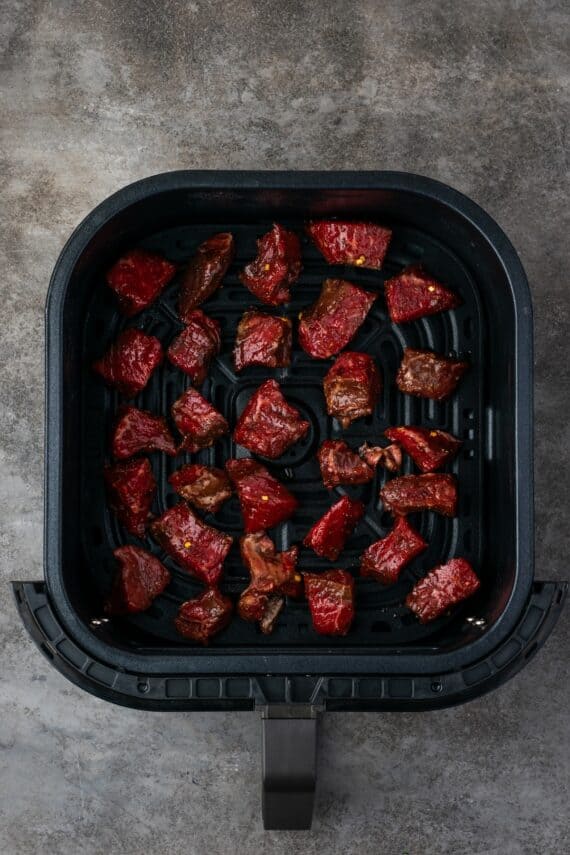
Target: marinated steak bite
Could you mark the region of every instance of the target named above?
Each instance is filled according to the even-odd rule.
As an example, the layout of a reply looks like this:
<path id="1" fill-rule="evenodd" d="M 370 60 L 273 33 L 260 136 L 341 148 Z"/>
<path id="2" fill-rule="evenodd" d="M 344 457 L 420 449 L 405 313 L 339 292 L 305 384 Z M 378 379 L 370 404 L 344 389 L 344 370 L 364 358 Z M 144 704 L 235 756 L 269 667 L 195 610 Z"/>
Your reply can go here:
<path id="1" fill-rule="evenodd" d="M 245 620 L 259 622 L 261 630 L 265 633 L 272 631 L 283 604 L 284 595 L 301 594 L 301 577 L 296 570 L 298 547 L 294 546 L 285 552 L 277 553 L 274 544 L 264 532 L 257 532 L 241 537 L 240 548 L 243 561 L 251 576 L 250 584 L 241 596 L 238 605 L 238 614 Z"/>
<path id="2" fill-rule="evenodd" d="M 290 287 L 298 278 L 302 268 L 300 243 L 297 235 L 275 223 L 272 229 L 257 241 L 258 254 L 256 258 L 246 266 L 238 278 L 261 301 L 270 305 L 279 305 L 290 301 Z"/>
<path id="3" fill-rule="evenodd" d="M 327 279 L 323 284 L 319 297 L 313 305 L 301 312 L 298 333 L 300 346 L 311 356 L 320 359 L 326 359 L 338 353 L 349 343 L 363 322 L 377 296 L 349 282 L 339 279 Z"/>
<path id="4" fill-rule="evenodd" d="M 144 537 L 152 503 L 156 488 L 156 483 L 149 460 L 145 458 L 117 463 L 104 468 L 104 478 L 107 491 L 109 506 L 117 516 L 121 524 L 132 534 L 140 538 Z"/>
<path id="5" fill-rule="evenodd" d="M 353 222 L 330 220 L 310 221 L 306 230 L 329 264 L 341 264 L 374 269 L 381 269 L 392 235 L 391 230 L 369 222 Z"/>
<path id="6" fill-rule="evenodd" d="M 189 464 L 182 467 L 171 475 L 168 480 L 178 494 L 195 507 L 205 512 L 217 513 L 225 501 L 230 498 L 232 491 L 230 482 L 224 470 L 218 468 L 197 464 Z"/>
<path id="7" fill-rule="evenodd" d="M 303 573 L 305 590 L 314 628 L 319 634 L 342 636 L 346 635 L 354 619 L 355 613 L 354 578 L 345 570 L 333 569 L 319 573 Z"/>
<path id="8" fill-rule="evenodd" d="M 347 495 L 338 500 L 311 528 L 303 541 L 304 546 L 312 549 L 318 556 L 332 560 L 336 560 L 344 548 L 346 541 L 364 514 L 365 508 L 362 502 L 350 499 Z"/>
<path id="9" fill-rule="evenodd" d="M 229 624 L 233 608 L 231 600 L 216 588 L 209 588 L 197 597 L 187 601 L 181 605 L 175 620 L 175 626 L 179 634 L 190 640 L 206 645 L 212 637 L 220 632 Z"/>
<path id="10" fill-rule="evenodd" d="M 158 559 L 146 550 L 133 545 L 116 548 L 113 553 L 119 564 L 119 568 L 115 577 L 111 594 L 105 605 L 105 613 L 111 615 L 121 615 L 142 612 L 149 608 L 154 600 L 166 587 L 170 582 L 171 574 Z"/>
<path id="11" fill-rule="evenodd" d="M 177 429 L 183 437 L 180 449 L 194 452 L 212 445 L 222 436 L 229 432 L 229 426 L 224 417 L 198 392 L 194 388 L 190 388 L 172 405 L 172 416 Z"/>
<path id="12" fill-rule="evenodd" d="M 422 472 L 432 472 L 440 468 L 456 455 L 462 444 L 460 440 L 445 431 L 418 427 L 408 427 L 402 426 L 386 429 L 385 436 L 390 440 L 399 444 L 412 458 L 415 463 Z"/>
<path id="13" fill-rule="evenodd" d="M 393 528 L 387 536 L 376 541 L 367 548 L 362 557 L 360 571 L 363 577 L 372 577 L 384 585 L 390 585 L 397 581 L 401 571 L 405 566 L 426 549 L 428 545 L 418 532 L 411 526 L 406 517 L 401 516 L 396 518 Z"/>
<path id="14" fill-rule="evenodd" d="M 386 447 L 372 446 L 365 442 L 359 449 L 359 453 L 361 457 L 370 467 L 374 469 L 379 465 L 386 469 L 387 471 L 392 472 L 398 471 L 402 465 L 402 453 L 400 447 L 396 444 L 392 444 Z"/>
<path id="15" fill-rule="evenodd" d="M 226 469 L 231 481 L 237 492 L 243 517 L 245 532 L 250 533 L 270 528 L 290 518 L 298 506 L 298 500 L 261 464 L 251 459 L 227 460 Z"/>
<path id="16" fill-rule="evenodd" d="M 344 441 L 336 440 L 326 440 L 321 446 L 317 455 L 324 486 L 330 489 L 338 485 L 355 484 L 362 484 L 371 481 L 374 476 L 374 470 L 353 451 L 349 447 Z"/>
<path id="17" fill-rule="evenodd" d="M 202 522 L 184 502 L 171 508 L 151 524 L 150 529 L 152 535 L 165 551 L 188 572 L 195 576 L 207 585 L 216 585 L 222 573 L 223 563 L 232 544 L 232 537 Z"/>
<path id="18" fill-rule="evenodd" d="M 469 368 L 469 362 L 448 358 L 434 353 L 428 350 L 406 348 L 396 378 L 396 385 L 401 392 L 440 401 L 445 400 L 454 392 L 461 378 Z"/>
<path id="19" fill-rule="evenodd" d="M 404 269 L 396 276 L 385 282 L 385 294 L 390 318 L 393 323 L 402 323 L 411 321 L 459 306 L 461 301 L 458 295 L 440 283 L 423 270 L 422 265 L 413 265 Z"/>
<path id="20" fill-rule="evenodd" d="M 456 558 L 434 568 L 422 579 L 416 583 L 404 602 L 417 616 L 422 624 L 438 618 L 451 607 L 474 594 L 480 586 L 480 582 L 469 562 L 461 558 Z"/>
<path id="21" fill-rule="evenodd" d="M 371 415 L 377 403 L 382 387 L 381 376 L 372 358 L 368 354 L 347 351 L 339 356 L 327 373 L 323 382 L 324 392 L 328 414 L 338 420 L 344 429 L 348 428 L 352 421 L 359 418 Z"/>
<path id="22" fill-rule="evenodd" d="M 249 366 L 256 365 L 272 368 L 289 366 L 291 360 L 292 338 L 292 325 L 290 319 L 283 317 L 275 317 L 262 311 L 250 310 L 245 312 L 240 321 L 237 330 L 237 335 L 233 353 L 234 363 L 237 372 Z"/>
<path id="23" fill-rule="evenodd" d="M 132 398 L 144 389 L 156 368 L 162 363 L 163 355 L 161 343 L 156 337 L 148 335 L 137 329 L 130 328 L 121 332 L 115 341 L 109 348 L 102 358 L 93 364 L 93 368 L 104 380 L 107 385 L 114 388 L 124 397 Z"/>
<path id="24" fill-rule="evenodd" d="M 117 459 L 125 459 L 142 452 L 162 451 L 171 456 L 176 455 L 176 445 L 165 418 L 137 408 L 132 406 L 124 406 L 119 409 L 118 419 L 115 425 L 112 437 L 112 454 Z"/>
<path id="25" fill-rule="evenodd" d="M 186 327 L 171 343 L 167 351 L 168 360 L 190 377 L 195 385 L 200 386 L 206 378 L 211 361 L 220 351 L 221 342 L 220 333 L 220 323 L 216 320 L 208 317 L 199 308 L 186 314 Z"/>
<path id="26" fill-rule="evenodd" d="M 183 274 L 179 294 L 178 307 L 179 315 L 184 323 L 190 317 L 190 313 L 208 299 L 219 287 L 234 257 L 235 249 L 233 236 L 229 233 L 218 233 L 209 238 L 198 247 L 196 254 L 188 264 Z"/>
<path id="27" fill-rule="evenodd" d="M 153 303 L 171 280 L 176 271 L 176 266 L 161 256 L 141 249 L 134 249 L 124 254 L 105 275 L 107 283 L 117 296 L 120 311 L 127 317 L 133 316 Z"/>
<path id="28" fill-rule="evenodd" d="M 287 402 L 276 380 L 266 380 L 256 391 L 249 400 L 236 426 L 234 433 L 235 442 L 255 453 L 271 459 L 279 457 L 292 445 L 304 436 L 310 427 L 309 422 L 302 419 L 298 410 Z"/>
<path id="29" fill-rule="evenodd" d="M 456 516 L 457 510 L 457 481 L 454 475 L 440 473 L 428 473 L 430 474 L 400 476 L 389 481 L 380 492 L 380 497 L 386 510 L 398 514 L 406 514 L 426 510 L 431 510 L 450 517 Z"/>

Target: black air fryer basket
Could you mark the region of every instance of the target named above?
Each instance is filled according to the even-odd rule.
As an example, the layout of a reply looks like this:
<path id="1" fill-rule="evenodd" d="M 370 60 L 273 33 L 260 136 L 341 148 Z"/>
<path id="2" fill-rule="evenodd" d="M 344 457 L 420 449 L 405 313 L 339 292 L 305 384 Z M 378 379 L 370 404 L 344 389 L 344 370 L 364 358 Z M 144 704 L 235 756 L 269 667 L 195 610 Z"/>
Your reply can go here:
<path id="1" fill-rule="evenodd" d="M 143 180 L 118 192 L 95 209 L 76 230 L 62 252 L 52 276 L 47 305 L 45 580 L 13 585 L 21 617 L 44 654 L 70 680 L 99 697 L 129 706 L 154 710 L 260 710 L 264 720 L 263 813 L 266 828 L 310 827 L 315 781 L 316 718 L 321 710 L 426 710 L 460 703 L 497 687 L 524 666 L 548 636 L 559 615 L 566 592 L 565 584 L 533 581 L 532 316 L 528 282 L 514 249 L 494 221 L 470 200 L 440 183 L 400 172 L 330 173 L 174 172 Z M 129 321 L 120 316 L 103 274 L 121 252 L 136 245 L 161 252 L 173 261 L 187 261 L 205 238 L 218 231 L 232 231 L 238 252 L 221 291 L 206 304 L 206 311 L 222 323 L 223 347 L 203 392 L 233 425 L 253 390 L 268 376 L 276 376 L 286 395 L 312 425 L 307 437 L 269 467 L 302 501 L 295 518 L 271 533 L 281 550 L 302 539 L 312 522 L 331 505 L 314 456 L 322 439 L 342 436 L 353 447 L 367 440 L 377 443 L 387 425 L 418 424 L 446 429 L 464 441 L 452 468 L 459 480 L 459 514 L 454 520 L 424 513 L 415 519 L 430 548 L 407 568 L 396 585 L 385 589 L 368 579 L 357 578 L 357 618 L 347 638 L 326 638 L 313 632 L 306 603 L 289 601 L 269 637 L 238 618 L 205 649 L 183 641 L 172 628 L 179 604 L 202 590 L 148 539 L 147 543 L 174 573 L 172 583 L 145 614 L 108 621 L 101 606 L 114 572 L 113 548 L 130 540 L 106 507 L 102 476 L 117 399 L 92 373 L 90 365 L 126 325 L 156 334 L 166 346 L 181 327 L 175 310 L 176 284 L 149 310 Z M 464 301 L 459 309 L 398 327 L 389 323 L 383 299 L 378 300 L 349 348 L 373 354 L 384 374 L 384 396 L 375 415 L 342 432 L 326 414 L 321 385 L 331 361 L 314 361 L 296 347 L 291 367 L 274 372 L 253 368 L 236 377 L 230 357 L 237 321 L 255 299 L 237 280 L 238 272 L 255 253 L 255 241 L 277 221 L 300 232 L 307 217 L 370 219 L 393 227 L 394 235 L 383 271 L 334 268 L 338 275 L 381 292 L 383 280 L 414 261 L 457 290 Z M 482 581 L 477 595 L 432 624 L 422 626 L 402 604 L 408 589 L 429 568 L 457 555 L 471 560 Z M 450 400 L 441 404 L 398 394 L 393 381 L 405 345 L 468 357 L 473 367 Z M 335 566 L 356 569 L 364 547 L 387 532 L 391 521 L 378 510 L 377 494 L 386 474 L 380 469 L 374 482 L 353 490 L 366 503 L 367 513 Z M 286 313 L 293 318 L 317 297 L 322 281 L 332 270 L 307 240 L 303 247 L 304 268 Z M 188 383 L 182 373 L 165 364 L 135 401 L 137 405 L 164 414 Z M 158 484 L 157 514 L 175 502 L 167 476 L 185 460 L 156 454 L 151 459 Z M 235 546 L 226 563 L 222 589 L 235 598 L 247 581 Z M 192 458 L 216 466 L 236 453 L 230 437 Z M 235 497 L 216 516 L 216 526 L 239 536 L 241 519 Z M 300 569 L 322 569 L 332 565 L 301 549 Z"/>

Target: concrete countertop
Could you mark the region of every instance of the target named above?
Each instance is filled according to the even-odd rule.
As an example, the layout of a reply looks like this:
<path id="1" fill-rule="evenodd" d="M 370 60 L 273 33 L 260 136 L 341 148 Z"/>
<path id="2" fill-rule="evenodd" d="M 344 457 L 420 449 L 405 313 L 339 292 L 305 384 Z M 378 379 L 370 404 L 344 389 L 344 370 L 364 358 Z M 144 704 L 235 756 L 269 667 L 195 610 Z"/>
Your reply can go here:
<path id="1" fill-rule="evenodd" d="M 435 177 L 467 193 L 497 219 L 517 247 L 529 276 L 534 299 L 536 343 L 536 574 L 539 579 L 569 579 L 570 390 L 568 247 L 570 233 L 567 162 L 569 15 L 565 2 L 429 2 L 425 0 L 307 3 L 292 0 L 277 2 L 120 2 L 72 0 L 5 0 L 0 25 L 3 101 L 0 224 L 2 334 L 0 338 L 1 558 L 0 615 L 0 851 L 7 855 L 125 853 L 337 853 L 434 855 L 438 853 L 561 853 L 570 851 L 569 624 L 567 611 L 545 648 L 518 677 L 494 693 L 461 708 L 426 714 L 328 714 L 323 722 L 316 817 L 312 833 L 262 832 L 259 805 L 260 725 L 256 714 L 148 714 L 111 706 L 79 691 L 51 668 L 28 639 L 12 603 L 9 581 L 42 577 L 43 307 L 50 271 L 69 232 L 95 204 L 121 186 L 146 175 L 177 168 L 403 169 Z"/>

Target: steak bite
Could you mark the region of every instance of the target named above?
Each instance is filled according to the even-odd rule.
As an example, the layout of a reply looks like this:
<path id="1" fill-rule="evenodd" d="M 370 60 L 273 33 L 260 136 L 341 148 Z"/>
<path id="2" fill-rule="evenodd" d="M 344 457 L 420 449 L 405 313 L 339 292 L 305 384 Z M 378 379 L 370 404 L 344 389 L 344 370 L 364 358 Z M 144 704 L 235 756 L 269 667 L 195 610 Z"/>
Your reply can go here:
<path id="1" fill-rule="evenodd" d="M 370 446 L 366 441 L 359 449 L 359 455 L 370 467 L 374 469 L 379 465 L 391 472 L 396 472 L 402 467 L 402 452 L 400 448 L 396 443 L 385 447 Z"/>
<path id="2" fill-rule="evenodd" d="M 267 633 L 271 632 L 283 605 L 285 594 L 294 595 L 294 591 L 300 594 L 302 577 L 296 571 L 298 547 L 294 546 L 285 552 L 276 553 L 275 545 L 263 531 L 243 536 L 240 541 L 240 548 L 243 561 L 250 573 L 251 579 L 249 586 L 242 594 L 238 603 L 238 613 L 244 620 L 259 622 L 262 632 Z"/>
<path id="3" fill-rule="evenodd" d="M 307 231 L 317 247 L 329 264 L 341 264 L 374 269 L 381 269 L 392 235 L 391 230 L 369 222 L 354 222 L 321 220 L 310 222 L 307 227 Z"/>
<path id="4" fill-rule="evenodd" d="M 118 547 L 113 553 L 119 564 L 119 568 L 115 577 L 111 593 L 104 607 L 105 613 L 111 615 L 121 615 L 142 612 L 149 608 L 156 597 L 161 594 L 170 582 L 171 574 L 157 558 L 146 550 L 133 545 Z"/>
<path id="5" fill-rule="evenodd" d="M 362 484 L 371 481 L 374 476 L 374 471 L 358 454 L 351 450 L 345 442 L 340 440 L 326 440 L 321 446 L 317 455 L 324 486 L 330 489 L 338 485 L 355 484 Z"/>
<path id="6" fill-rule="evenodd" d="M 231 600 L 216 588 L 209 588 L 197 597 L 183 603 L 180 607 L 174 622 L 178 633 L 188 639 L 206 645 L 212 637 L 222 631 L 230 622 L 233 606 Z"/>
<path id="7" fill-rule="evenodd" d="M 226 461 L 226 470 L 238 495 L 246 533 L 251 533 L 270 528 L 290 518 L 298 507 L 298 501 L 263 465 L 251 459 L 242 459 Z"/>
<path id="8" fill-rule="evenodd" d="M 183 438 L 180 450 L 186 450 L 190 452 L 196 452 L 203 448 L 210 447 L 222 436 L 229 432 L 229 427 L 225 418 L 198 392 L 193 388 L 189 388 L 172 406 L 172 416 L 177 429 Z"/>
<path id="9" fill-rule="evenodd" d="M 161 256 L 141 249 L 134 249 L 122 255 L 106 274 L 106 281 L 109 286 L 116 294 L 120 310 L 124 316 L 130 317 L 145 309 L 154 302 L 173 277 L 176 271 L 176 266 Z"/>
<path id="10" fill-rule="evenodd" d="M 279 457 L 292 445 L 304 436 L 310 427 L 309 422 L 302 419 L 298 410 L 287 402 L 276 380 L 266 380 L 256 391 L 249 400 L 239 419 L 234 432 L 235 442 L 255 453 L 271 459 Z"/>
<path id="11" fill-rule="evenodd" d="M 236 371 L 240 371 L 249 366 L 257 365 L 269 368 L 284 367 L 290 365 L 292 344 L 292 324 L 288 318 L 272 316 L 262 311 L 250 310 L 245 312 L 238 324 L 236 341 L 234 346 L 233 355 Z"/>
<path id="12" fill-rule="evenodd" d="M 369 546 L 363 554 L 360 569 L 361 575 L 365 577 L 372 577 L 384 585 L 394 584 L 398 579 L 403 568 L 426 549 L 428 545 L 418 532 L 414 529 L 405 517 L 401 516 L 396 518 L 393 528 L 386 537 L 378 540 Z"/>
<path id="13" fill-rule="evenodd" d="M 130 328 L 121 332 L 102 358 L 93 363 L 93 368 L 104 380 L 107 385 L 114 388 L 124 397 L 132 398 L 144 389 L 156 368 L 162 363 L 163 353 L 160 341 L 152 335 L 148 335 L 137 329 Z"/>
<path id="14" fill-rule="evenodd" d="M 457 307 L 461 304 L 461 300 L 457 294 L 440 283 L 432 277 L 419 265 L 413 265 L 404 269 L 396 276 L 385 282 L 385 295 L 390 318 L 393 323 L 403 323 L 411 321 Z"/>
<path id="15" fill-rule="evenodd" d="M 480 581 L 468 561 L 461 558 L 456 558 L 434 568 L 422 579 L 416 583 L 406 598 L 405 603 L 417 616 L 422 624 L 438 618 L 451 607 L 474 594 L 480 586 Z"/>
<path id="16" fill-rule="evenodd" d="M 142 452 L 162 451 L 171 456 L 176 455 L 176 445 L 165 418 L 137 408 L 132 406 L 124 406 L 119 409 L 118 419 L 113 430 L 112 441 L 112 454 L 117 459 L 125 459 Z"/>
<path id="17" fill-rule="evenodd" d="M 441 473 L 428 473 L 430 474 L 400 476 L 387 482 L 380 492 L 380 497 L 384 505 L 385 510 L 404 515 L 410 513 L 425 510 L 431 510 L 449 517 L 457 516 L 457 481 L 454 475 Z"/>
<path id="18" fill-rule="evenodd" d="M 156 488 L 156 483 L 149 460 L 144 458 L 117 463 L 104 468 L 104 476 L 109 506 L 117 516 L 121 524 L 132 534 L 140 538 L 144 537 L 152 503 Z"/>
<path id="19" fill-rule="evenodd" d="M 241 282 L 262 302 L 271 305 L 277 305 L 289 302 L 291 298 L 290 287 L 298 278 L 302 268 L 300 243 L 297 235 L 275 223 L 272 229 L 257 241 L 258 254 L 256 258 L 246 266 L 239 276 Z"/>
<path id="20" fill-rule="evenodd" d="M 462 444 L 460 440 L 445 431 L 418 427 L 408 427 L 402 426 L 387 429 L 384 435 L 390 440 L 399 444 L 412 458 L 415 463 L 422 472 L 432 472 L 439 469 L 455 456 Z"/>
<path id="21" fill-rule="evenodd" d="M 189 464 L 182 467 L 171 475 L 168 480 L 175 490 L 181 497 L 200 510 L 211 513 L 217 513 L 225 501 L 230 498 L 232 491 L 230 481 L 223 469 L 198 464 Z"/>
<path id="22" fill-rule="evenodd" d="M 347 351 L 339 356 L 326 374 L 323 383 L 324 392 L 328 414 L 339 421 L 343 429 L 348 428 L 352 421 L 372 414 L 378 400 L 382 387 L 382 382 L 380 374 L 373 359 L 368 354 Z"/>
<path id="23" fill-rule="evenodd" d="M 469 368 L 469 362 L 444 357 L 428 350 L 405 348 L 403 358 L 396 376 L 396 385 L 401 392 L 440 401 L 445 400 L 454 392 L 461 378 Z"/>
<path id="24" fill-rule="evenodd" d="M 220 233 L 212 236 L 202 243 L 198 248 L 195 255 L 188 264 L 182 276 L 178 301 L 178 310 L 180 318 L 184 323 L 191 316 L 191 312 L 208 299 L 220 286 L 234 257 L 235 249 L 233 236 L 229 233 Z"/>
<path id="25" fill-rule="evenodd" d="M 303 573 L 305 590 L 314 628 L 319 634 L 343 636 L 347 634 L 354 619 L 355 609 L 354 578 L 346 570 L 332 569 L 321 573 Z"/>
<path id="26" fill-rule="evenodd" d="M 343 549 L 348 538 L 365 512 L 364 504 L 357 500 L 353 500 L 344 495 L 340 500 L 333 505 L 311 528 L 303 541 L 304 546 L 312 549 L 318 556 L 332 560 L 336 560 Z"/>
<path id="27" fill-rule="evenodd" d="M 300 346 L 311 356 L 320 359 L 326 359 L 340 352 L 351 340 L 363 322 L 377 296 L 351 283 L 341 279 L 326 279 L 317 301 L 298 315 L 300 319 L 298 333 Z"/>
<path id="28" fill-rule="evenodd" d="M 220 324 L 217 320 L 207 317 L 202 310 L 198 309 L 189 312 L 186 316 L 185 328 L 171 343 L 167 351 L 167 356 L 170 362 L 191 377 L 193 383 L 198 386 L 202 385 L 207 375 L 211 361 L 220 351 L 221 344 L 220 331 Z"/>
<path id="29" fill-rule="evenodd" d="M 150 529 L 152 535 L 166 552 L 187 571 L 209 586 L 216 585 L 222 573 L 223 563 L 232 544 L 232 537 L 206 524 L 196 516 L 186 503 L 181 503 L 168 510 L 151 524 Z"/>

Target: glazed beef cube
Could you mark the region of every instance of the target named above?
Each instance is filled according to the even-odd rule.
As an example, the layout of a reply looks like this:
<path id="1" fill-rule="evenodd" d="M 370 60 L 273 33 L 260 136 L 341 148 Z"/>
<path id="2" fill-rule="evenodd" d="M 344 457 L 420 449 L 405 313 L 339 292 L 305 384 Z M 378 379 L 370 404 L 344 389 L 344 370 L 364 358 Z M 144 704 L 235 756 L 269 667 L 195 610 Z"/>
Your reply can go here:
<path id="1" fill-rule="evenodd" d="M 371 481 L 374 476 L 374 470 L 353 451 L 349 447 L 344 441 L 336 440 L 326 440 L 321 446 L 317 455 L 324 486 L 330 489 L 338 485 L 355 484 L 362 484 Z"/>
<path id="2" fill-rule="evenodd" d="M 123 526 L 132 534 L 143 539 L 156 487 L 156 483 L 149 460 L 145 458 L 118 463 L 105 467 L 104 474 L 109 506 L 114 512 Z"/>
<path id="3" fill-rule="evenodd" d="M 346 541 L 364 514 L 365 508 L 362 502 L 350 499 L 347 495 L 343 497 L 333 505 L 312 527 L 304 539 L 303 544 L 314 551 L 319 557 L 335 560 L 344 548 Z"/>
<path id="4" fill-rule="evenodd" d="M 352 421 L 372 414 L 378 400 L 382 386 L 381 376 L 372 358 L 368 354 L 347 351 L 339 356 L 327 373 L 323 382 L 324 392 L 328 414 L 338 420 L 344 429 L 348 428 Z"/>
<path id="5" fill-rule="evenodd" d="M 271 459 L 279 457 L 292 445 L 304 436 L 310 427 L 309 422 L 302 419 L 298 410 L 287 402 L 275 380 L 267 380 L 257 390 L 249 400 L 235 428 L 234 437 L 235 442 L 255 453 Z"/>
<path id="6" fill-rule="evenodd" d="M 417 616 L 422 624 L 438 618 L 451 607 L 474 594 L 480 586 L 480 582 L 469 562 L 461 558 L 456 558 L 434 568 L 423 579 L 416 583 L 404 602 Z"/>
<path id="7" fill-rule="evenodd" d="M 205 380 L 212 360 L 220 351 L 221 342 L 219 322 L 205 315 L 201 310 L 197 309 L 188 313 L 185 321 L 186 327 L 171 343 L 167 352 L 168 360 L 190 377 L 195 385 L 201 385 Z"/>
<path id="8" fill-rule="evenodd" d="M 377 296 L 349 282 L 339 279 L 327 279 L 324 283 L 319 297 L 313 305 L 301 312 L 298 333 L 300 346 L 314 358 L 325 359 L 335 355 L 347 345 L 363 322 Z"/>
<path id="9" fill-rule="evenodd" d="M 229 624 L 233 608 L 231 600 L 215 588 L 209 588 L 197 597 L 187 601 L 181 605 L 175 620 L 175 626 L 179 634 L 188 639 L 203 644 L 207 644 L 211 637 L 219 633 Z"/>
<path id="10" fill-rule="evenodd" d="M 115 293 L 117 297 L 120 311 L 128 317 L 135 315 L 153 303 L 173 277 L 176 271 L 176 266 L 161 256 L 141 249 L 135 249 L 128 252 L 120 258 L 106 274 L 106 281 Z"/>
<path id="11" fill-rule="evenodd" d="M 230 498 L 232 491 L 230 481 L 223 469 L 197 464 L 189 464 L 182 467 L 171 475 L 168 480 L 178 494 L 195 507 L 205 512 L 216 513 L 226 500 Z"/>
<path id="12" fill-rule="evenodd" d="M 431 510 L 450 517 L 455 516 L 457 511 L 457 481 L 453 475 L 447 474 L 429 473 L 429 474 L 401 476 L 390 481 L 380 490 L 380 497 L 386 510 L 398 514 L 406 514 L 426 510 Z"/>
<path id="13" fill-rule="evenodd" d="M 190 388 L 172 405 L 172 416 L 177 429 L 183 438 L 180 450 L 194 452 L 212 445 L 222 436 L 229 432 L 229 427 L 225 418 L 198 392 L 194 388 Z"/>
<path id="14" fill-rule="evenodd" d="M 258 621 L 261 631 L 265 634 L 270 634 L 275 627 L 279 615 L 285 603 L 285 599 L 283 595 L 279 594 L 265 594 L 254 589 L 248 589 L 241 595 L 238 605 L 238 614 L 243 620 L 254 623 Z"/>
<path id="15" fill-rule="evenodd" d="M 386 447 L 372 446 L 365 442 L 359 449 L 359 453 L 361 457 L 370 467 L 374 469 L 379 465 L 386 469 L 387 471 L 392 472 L 398 471 L 401 467 L 402 463 L 402 452 L 400 448 L 397 444 L 392 444 Z"/>
<path id="16" fill-rule="evenodd" d="M 112 438 L 112 454 L 117 459 L 125 459 L 142 452 L 162 451 L 171 456 L 176 454 L 176 445 L 165 418 L 137 408 L 132 406 L 123 406 L 119 411 L 118 419 L 115 425 Z"/>
<path id="17" fill-rule="evenodd" d="M 301 577 L 296 570 L 298 547 L 295 546 L 283 553 L 276 553 L 274 544 L 263 531 L 241 537 L 240 546 L 242 558 L 251 576 L 250 584 L 241 596 L 238 605 L 238 612 L 244 620 L 259 622 L 262 632 L 267 633 L 272 630 L 283 603 L 283 596 L 301 584 Z"/>
<path id="18" fill-rule="evenodd" d="M 222 573 L 223 563 L 232 544 L 232 537 L 206 524 L 198 518 L 186 504 L 181 503 L 168 510 L 151 524 L 150 529 L 152 535 L 165 551 L 187 571 L 209 586 L 216 584 Z"/>
<path id="19" fill-rule="evenodd" d="M 179 316 L 184 323 L 191 316 L 191 312 L 212 296 L 219 287 L 234 257 L 235 249 L 233 236 L 229 233 L 219 233 L 209 238 L 198 247 L 196 254 L 186 267 L 181 282 L 178 303 Z"/>
<path id="20" fill-rule="evenodd" d="M 291 359 L 292 337 L 292 325 L 290 319 L 283 317 L 275 317 L 261 311 L 249 310 L 242 316 L 237 329 L 237 335 L 233 353 L 234 363 L 237 372 L 249 366 L 256 365 L 272 368 L 289 366 Z"/>
<path id="21" fill-rule="evenodd" d="M 320 573 L 303 573 L 304 585 L 314 628 L 318 634 L 342 636 L 346 635 L 354 619 L 355 613 L 354 579 L 348 572 L 337 569 L 333 569 Z"/>
<path id="22" fill-rule="evenodd" d="M 432 430 L 420 427 L 406 427 L 402 426 L 387 429 L 384 434 L 388 439 L 399 444 L 412 458 L 415 463 L 422 472 L 432 472 L 440 468 L 457 454 L 462 442 L 451 434 L 441 430 Z"/>
<path id="23" fill-rule="evenodd" d="M 298 506 L 298 501 L 277 479 L 272 476 L 266 468 L 256 461 L 248 459 L 226 461 L 226 469 L 231 481 L 237 492 L 243 517 L 245 532 L 250 533 L 270 528 L 290 518 Z"/>
<path id="24" fill-rule="evenodd" d="M 119 564 L 119 569 L 115 578 L 110 596 L 105 605 L 105 613 L 111 615 L 119 615 L 142 612 L 149 608 L 156 597 L 166 588 L 170 581 L 171 574 L 158 559 L 146 550 L 132 545 L 119 547 L 113 553 Z"/>
<path id="25" fill-rule="evenodd" d="M 390 318 L 393 323 L 402 323 L 411 321 L 443 311 L 455 308 L 460 305 L 461 301 L 457 294 L 440 283 L 423 270 L 420 265 L 413 265 L 404 269 L 401 273 L 385 282 L 385 294 Z"/>
<path id="26" fill-rule="evenodd" d="M 381 269 L 392 235 L 391 230 L 372 223 L 366 222 L 326 221 L 312 221 L 307 228 L 308 233 L 329 264 L 341 264 L 374 269 Z"/>
<path id="27" fill-rule="evenodd" d="M 247 265 L 239 277 L 241 282 L 261 301 L 270 305 L 277 305 L 290 302 L 290 287 L 298 278 L 302 268 L 300 242 L 296 234 L 275 223 L 272 229 L 257 241 L 258 254 L 254 261 Z"/>
<path id="28" fill-rule="evenodd" d="M 390 585 L 397 581 L 401 571 L 405 566 L 426 549 L 428 545 L 418 532 L 411 525 L 405 517 L 397 517 L 394 526 L 387 536 L 373 543 L 367 548 L 362 557 L 360 571 L 362 576 L 372 577 L 384 585 Z"/>
<path id="29" fill-rule="evenodd" d="M 163 355 L 161 343 L 156 337 L 146 334 L 136 329 L 127 329 L 120 334 L 102 358 L 93 364 L 93 369 L 103 378 L 107 385 L 117 389 L 119 393 L 128 398 L 132 398 L 144 389 L 155 369 L 162 363 Z"/>
<path id="30" fill-rule="evenodd" d="M 406 348 L 396 378 L 396 385 L 401 392 L 440 401 L 444 400 L 453 393 L 461 378 L 469 368 L 469 362 L 448 358 L 434 353 L 428 350 Z"/>

